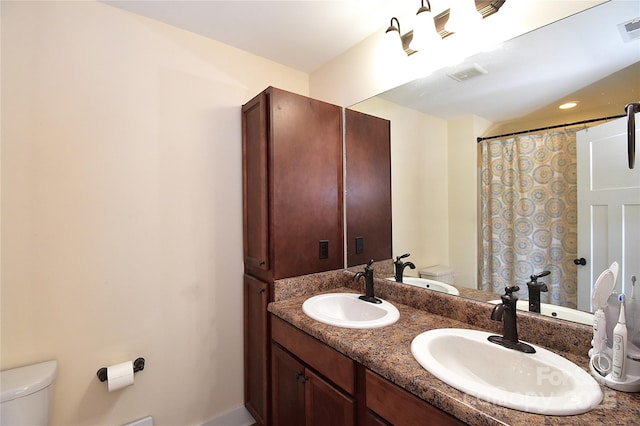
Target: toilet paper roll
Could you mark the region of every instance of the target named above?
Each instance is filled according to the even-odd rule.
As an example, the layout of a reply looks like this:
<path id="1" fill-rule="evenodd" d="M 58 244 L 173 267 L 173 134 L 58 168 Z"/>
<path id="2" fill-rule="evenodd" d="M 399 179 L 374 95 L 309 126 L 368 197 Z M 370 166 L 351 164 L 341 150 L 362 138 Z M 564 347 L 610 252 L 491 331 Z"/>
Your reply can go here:
<path id="1" fill-rule="evenodd" d="M 134 380 L 133 361 L 127 361 L 122 363 L 107 367 L 107 375 L 108 391 L 110 392 L 118 390 L 134 384 Z"/>

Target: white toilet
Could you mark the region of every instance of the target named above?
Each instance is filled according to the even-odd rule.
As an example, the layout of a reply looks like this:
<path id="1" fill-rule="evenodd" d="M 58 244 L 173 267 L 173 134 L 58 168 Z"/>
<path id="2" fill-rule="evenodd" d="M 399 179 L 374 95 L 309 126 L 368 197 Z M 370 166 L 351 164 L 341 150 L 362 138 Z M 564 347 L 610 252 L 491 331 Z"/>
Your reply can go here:
<path id="1" fill-rule="evenodd" d="M 57 361 L 54 360 L 7 370 L 0 372 L 1 403 L 0 408 L 0 426 L 21 425 L 48 425 L 52 383 L 55 378 L 57 370 Z"/>
<path id="2" fill-rule="evenodd" d="M 419 270 L 420 277 L 437 281 L 443 282 L 449 284 L 454 284 L 454 278 L 455 276 L 454 269 L 446 265 L 435 265 Z"/>

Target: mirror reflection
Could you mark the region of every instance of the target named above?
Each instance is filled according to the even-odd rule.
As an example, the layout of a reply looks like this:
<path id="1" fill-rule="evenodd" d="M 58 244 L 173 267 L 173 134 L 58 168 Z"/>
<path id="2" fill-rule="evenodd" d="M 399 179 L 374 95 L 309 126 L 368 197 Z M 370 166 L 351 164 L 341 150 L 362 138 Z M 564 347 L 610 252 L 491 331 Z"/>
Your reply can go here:
<path id="1" fill-rule="evenodd" d="M 543 279 L 548 290 L 540 293 L 542 305 L 554 305 L 591 311 L 590 292 L 593 281 L 613 260 L 622 264 L 616 290 L 631 293 L 631 276 L 640 276 L 640 248 L 636 242 L 627 252 L 611 248 L 616 242 L 582 248 L 581 242 L 590 241 L 594 236 L 582 235 L 578 225 L 579 184 L 577 159 L 580 142 L 591 147 L 598 126 L 613 126 L 612 120 L 590 120 L 622 116 L 626 104 L 640 100 L 640 29 L 633 31 L 623 25 L 640 17 L 639 3 L 613 0 L 510 41 L 498 49 L 466 59 L 463 63 L 434 73 L 354 105 L 350 108 L 391 120 L 393 232 L 393 256 L 412 253 L 408 259 L 418 267 L 406 274 L 417 276 L 424 268 L 436 265 L 451 267 L 462 296 L 477 295 L 476 289 L 499 295 L 507 284 L 520 286 L 519 298 L 529 299 L 527 283 L 532 275 L 550 271 Z M 622 182 L 631 187 L 632 197 L 640 198 L 640 173 L 626 170 L 626 154 L 600 156 L 603 170 L 623 170 Z M 630 221 L 627 228 L 639 230 L 640 199 L 623 202 Z M 619 142 L 598 146 L 605 153 L 617 152 Z M 577 101 L 576 108 L 561 111 L 557 106 L 568 101 Z M 508 135 L 476 143 L 477 136 Z M 573 261 L 585 257 L 585 266 Z M 596 228 L 604 223 L 591 218 Z M 507 168 L 506 161 L 513 162 L 514 168 Z"/>

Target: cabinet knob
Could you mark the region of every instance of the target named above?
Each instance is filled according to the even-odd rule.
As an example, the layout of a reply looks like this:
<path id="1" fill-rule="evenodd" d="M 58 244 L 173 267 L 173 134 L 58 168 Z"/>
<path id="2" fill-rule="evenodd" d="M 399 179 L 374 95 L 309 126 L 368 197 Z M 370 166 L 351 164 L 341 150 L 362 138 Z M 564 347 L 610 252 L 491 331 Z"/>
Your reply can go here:
<path id="1" fill-rule="evenodd" d="M 309 379 L 305 376 L 303 372 L 300 372 L 296 374 L 296 380 L 300 381 L 304 383 L 306 383 Z"/>
<path id="2" fill-rule="evenodd" d="M 260 261 L 259 266 L 261 266 L 261 267 L 265 265 L 267 263 L 264 261 Z"/>
<path id="3" fill-rule="evenodd" d="M 573 263 L 577 265 L 581 265 L 583 266 L 587 264 L 587 262 L 585 258 L 582 257 L 578 259 L 574 259 Z"/>

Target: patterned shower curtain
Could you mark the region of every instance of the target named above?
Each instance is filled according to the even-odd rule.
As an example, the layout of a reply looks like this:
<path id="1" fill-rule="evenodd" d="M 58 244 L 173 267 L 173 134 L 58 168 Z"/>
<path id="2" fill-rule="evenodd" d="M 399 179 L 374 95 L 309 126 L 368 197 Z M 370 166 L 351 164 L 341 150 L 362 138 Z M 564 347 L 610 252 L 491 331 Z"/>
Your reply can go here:
<path id="1" fill-rule="evenodd" d="M 481 241 L 479 277 L 480 289 L 502 295 L 506 286 L 516 285 L 520 287 L 518 298 L 528 299 L 527 283 L 531 275 L 546 270 L 552 271 L 550 275 L 541 279 L 549 287 L 549 292 L 540 294 L 542 302 L 575 308 L 577 303 L 577 267 L 573 262 L 577 253 L 577 211 L 576 136 L 574 130 L 556 130 L 541 134 L 526 135 L 504 140 L 483 141 L 481 148 Z"/>

